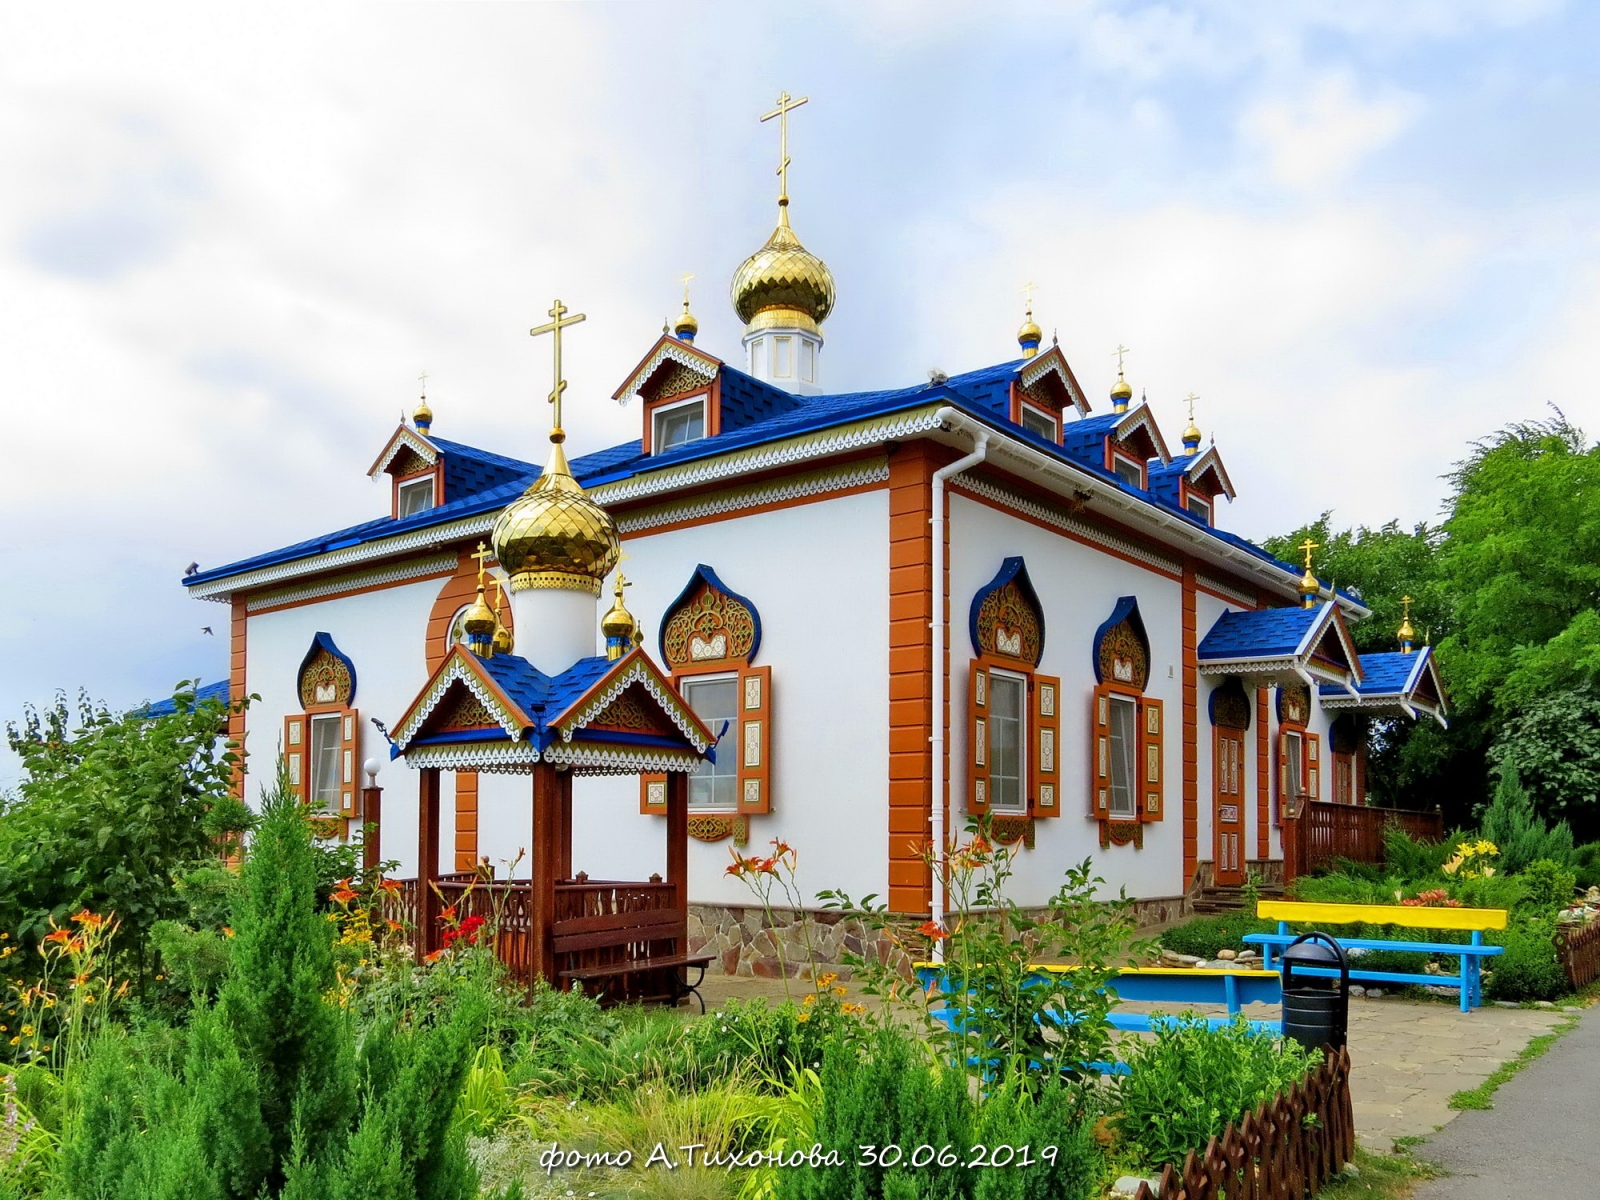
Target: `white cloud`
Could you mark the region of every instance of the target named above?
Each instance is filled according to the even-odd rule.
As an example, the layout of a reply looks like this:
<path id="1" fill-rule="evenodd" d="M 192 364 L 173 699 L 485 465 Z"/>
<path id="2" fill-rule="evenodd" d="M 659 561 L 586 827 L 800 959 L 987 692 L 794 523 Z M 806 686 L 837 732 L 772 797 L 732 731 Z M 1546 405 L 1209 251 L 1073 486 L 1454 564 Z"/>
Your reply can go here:
<path id="1" fill-rule="evenodd" d="M 1415 119 L 1421 106 L 1417 97 L 1392 90 L 1381 99 L 1360 98 L 1350 77 L 1342 72 L 1325 75 L 1292 94 L 1281 94 L 1259 101 L 1242 115 L 1240 132 L 1265 154 L 1272 178 L 1293 188 L 1314 188 L 1339 180 L 1371 154 L 1390 143 Z"/>

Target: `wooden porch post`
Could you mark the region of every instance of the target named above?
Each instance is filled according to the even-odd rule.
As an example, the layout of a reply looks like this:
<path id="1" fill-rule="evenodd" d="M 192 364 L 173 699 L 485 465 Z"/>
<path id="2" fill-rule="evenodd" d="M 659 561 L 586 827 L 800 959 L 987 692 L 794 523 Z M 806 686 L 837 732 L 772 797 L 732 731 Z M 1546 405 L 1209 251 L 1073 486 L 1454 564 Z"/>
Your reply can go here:
<path id="1" fill-rule="evenodd" d="M 381 841 L 381 800 L 383 789 L 374 784 L 362 789 L 361 821 L 363 869 L 368 872 L 374 871 L 380 861 Z"/>
<path id="2" fill-rule="evenodd" d="M 558 845 L 562 791 L 570 798 L 570 778 L 564 780 L 554 767 L 546 762 L 534 765 L 532 785 L 532 836 L 529 958 L 531 978 L 542 977 L 552 986 L 556 986 L 552 940 L 555 900 L 555 883 L 561 866 Z"/>
<path id="3" fill-rule="evenodd" d="M 572 805 L 573 777 L 571 771 L 559 773 L 560 787 L 556 809 L 557 824 L 556 841 L 556 878 L 561 881 L 573 878 L 572 861 Z"/>
<path id="4" fill-rule="evenodd" d="M 686 915 L 688 896 L 687 861 L 688 821 L 688 774 L 676 770 L 667 775 L 667 812 L 666 816 L 667 862 L 666 880 L 675 886 L 675 907 Z"/>
<path id="5" fill-rule="evenodd" d="M 418 852 L 419 858 L 417 874 L 419 931 L 415 940 L 416 952 L 419 961 L 427 954 L 438 948 L 440 937 L 438 926 L 438 898 L 432 886 L 439 876 L 438 866 L 441 808 L 440 768 L 424 768 L 420 770 L 419 787 Z"/>

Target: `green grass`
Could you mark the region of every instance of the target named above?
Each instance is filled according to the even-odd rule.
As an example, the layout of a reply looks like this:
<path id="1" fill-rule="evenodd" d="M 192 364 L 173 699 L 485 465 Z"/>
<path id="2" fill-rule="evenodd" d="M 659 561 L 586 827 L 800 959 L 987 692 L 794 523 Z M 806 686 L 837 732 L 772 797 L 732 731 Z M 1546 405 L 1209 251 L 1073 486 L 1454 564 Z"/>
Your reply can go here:
<path id="1" fill-rule="evenodd" d="M 1532 1039 L 1518 1055 L 1504 1063 L 1476 1087 L 1456 1092 L 1448 1101 L 1448 1107 L 1456 1111 L 1492 1109 L 1492 1098 L 1496 1090 L 1527 1065 L 1541 1056 L 1558 1040 L 1576 1026 L 1579 1014 L 1570 1014 L 1550 1032 Z"/>
<path id="2" fill-rule="evenodd" d="M 1357 1176 L 1340 1176 L 1317 1193 L 1317 1200 L 1401 1200 L 1409 1195 L 1416 1182 L 1437 1177 L 1440 1172 L 1430 1164 L 1403 1154 L 1391 1155 L 1372 1154 L 1358 1147 L 1354 1161 L 1359 1170 Z"/>

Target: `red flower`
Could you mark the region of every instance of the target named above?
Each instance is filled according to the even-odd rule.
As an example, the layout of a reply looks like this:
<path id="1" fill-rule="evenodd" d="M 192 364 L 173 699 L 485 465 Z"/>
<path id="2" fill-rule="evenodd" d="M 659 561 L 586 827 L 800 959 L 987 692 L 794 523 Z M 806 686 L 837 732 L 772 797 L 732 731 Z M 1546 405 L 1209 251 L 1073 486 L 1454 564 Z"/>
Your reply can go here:
<path id="1" fill-rule="evenodd" d="M 917 932 L 933 941 L 946 940 L 949 936 L 938 923 L 930 919 L 917 927 Z"/>

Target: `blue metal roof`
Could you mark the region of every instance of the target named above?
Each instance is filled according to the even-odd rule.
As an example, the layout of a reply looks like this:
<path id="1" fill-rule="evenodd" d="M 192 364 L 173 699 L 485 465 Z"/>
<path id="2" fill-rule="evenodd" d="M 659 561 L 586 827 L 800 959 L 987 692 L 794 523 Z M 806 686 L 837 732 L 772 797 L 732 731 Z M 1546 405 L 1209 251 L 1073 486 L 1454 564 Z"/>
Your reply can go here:
<path id="1" fill-rule="evenodd" d="M 197 687 L 193 694 L 193 703 L 189 706 L 207 701 L 215 701 L 224 705 L 230 702 L 230 681 L 223 680 Z M 178 711 L 174 697 L 147 704 L 134 711 L 137 716 L 149 718 L 172 715 Z"/>
<path id="2" fill-rule="evenodd" d="M 1198 645 L 1197 656 L 1200 660 L 1267 659 L 1294 656 L 1307 633 L 1322 615 L 1321 608 L 1282 607 L 1250 611 L 1229 611 L 1221 615 Z"/>
<path id="3" fill-rule="evenodd" d="M 1112 413 L 1068 422 L 1060 445 L 1009 421 L 1009 389 L 1025 360 L 1017 360 L 905 388 L 804 397 L 791 395 L 724 364 L 720 369 L 724 403 L 722 432 L 660 454 L 644 455 L 638 439 L 573 459 L 570 466 L 581 484 L 591 487 L 769 442 L 935 404 L 947 405 L 1006 429 L 1007 433 L 1039 450 L 1084 467 L 1112 485 L 1186 519 L 1192 526 L 1293 576 L 1299 571 L 1245 540 L 1202 523 L 1165 496 L 1131 487 L 1101 467 L 1103 450 L 1090 451 L 1125 414 Z M 436 438 L 429 438 L 444 454 L 447 503 L 403 519 L 382 517 L 189 576 L 182 581 L 191 586 L 500 509 L 519 495 L 540 472 L 538 465 Z"/>

